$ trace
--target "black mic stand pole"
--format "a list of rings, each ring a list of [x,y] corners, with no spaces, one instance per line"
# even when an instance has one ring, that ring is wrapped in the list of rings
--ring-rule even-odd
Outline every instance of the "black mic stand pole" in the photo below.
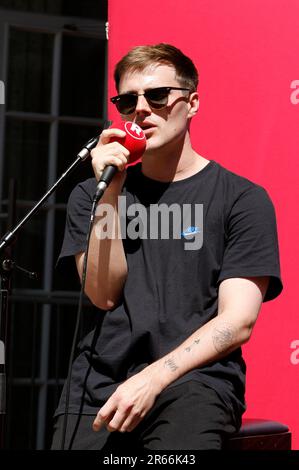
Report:
[[[7,323],[6,321],[8,309],[8,295],[10,288],[10,277],[8,272],[6,276],[3,269],[2,271],[2,261],[1,263],[0,278],[1,282],[0,291],[0,311],[1,315],[0,318],[0,447],[2,450],[5,446],[5,429],[6,407],[6,381],[5,358],[6,330]]]
[[[8,246],[5,250],[4,254],[5,260],[1,261],[0,266],[0,312],[6,312],[6,314],[2,316],[0,314],[0,448],[5,448],[5,442],[4,438],[5,434],[6,398],[6,380],[5,357],[5,348],[7,351],[9,347],[5,341],[4,343],[4,338],[8,338],[7,322],[8,315],[7,313],[9,308],[8,299],[10,290],[11,274],[13,268],[12,263],[9,262],[12,256],[12,246]],[[7,220],[8,218],[7,228],[10,229],[15,224],[16,200],[16,179],[11,179],[9,183],[9,189],[7,211]]]
[[[19,267],[10,259],[6,258],[6,254],[10,252],[8,249],[15,239],[18,232],[33,216],[54,191],[59,187],[64,180],[80,163],[88,158],[92,149],[96,146],[100,136],[95,136],[86,143],[78,154],[75,160],[53,185],[37,203],[14,228],[3,236],[0,241],[0,448],[4,449],[5,441],[6,402],[6,367],[5,358],[7,334],[8,301],[11,290],[11,272],[14,267],[20,269],[30,275],[31,277],[35,277],[35,273],[31,273]]]

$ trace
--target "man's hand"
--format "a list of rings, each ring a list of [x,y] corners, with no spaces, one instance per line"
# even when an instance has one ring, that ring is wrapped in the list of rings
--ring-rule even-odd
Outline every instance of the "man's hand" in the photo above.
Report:
[[[205,324],[197,330],[175,349],[120,385],[114,393],[100,410],[93,424],[93,429],[97,432],[104,424],[109,431],[131,431],[136,427],[153,405],[157,396],[170,384],[191,370],[201,367],[210,362],[219,360],[243,344],[249,339],[260,309],[269,281],[269,277],[256,277],[252,278],[233,278],[224,280],[220,285],[218,315]]]
[[[99,181],[106,166],[113,165],[117,167],[120,172],[124,170],[128,160],[130,153],[128,149],[127,149],[117,141],[112,140],[115,138],[122,138],[126,137],[126,132],[120,129],[108,128],[110,129],[106,129],[101,133],[99,141],[96,147],[90,153],[92,161],[92,165],[97,181]]]
[[[94,431],[99,431],[104,424],[109,432],[113,431],[128,432],[132,431],[140,422],[152,407],[157,397],[161,392],[163,388],[159,380],[158,375],[155,371],[155,366],[152,364],[140,372],[130,378],[120,385],[107,401],[103,407],[99,411],[94,421],[93,426]]]

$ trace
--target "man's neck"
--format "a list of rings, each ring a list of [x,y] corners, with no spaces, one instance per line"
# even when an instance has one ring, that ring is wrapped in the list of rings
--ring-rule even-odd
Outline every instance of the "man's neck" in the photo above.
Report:
[[[160,149],[145,155],[142,160],[142,171],[144,175],[152,179],[164,182],[177,181],[187,178],[201,171],[209,162],[209,161],[195,152],[191,145],[189,134],[187,134],[185,139],[181,146],[176,144],[172,149],[168,147],[167,150]]]

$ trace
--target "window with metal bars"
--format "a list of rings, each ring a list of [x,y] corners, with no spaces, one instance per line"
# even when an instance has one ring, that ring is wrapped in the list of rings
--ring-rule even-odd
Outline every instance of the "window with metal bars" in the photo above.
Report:
[[[84,143],[101,129],[106,118],[106,62],[107,44],[105,26],[107,19],[107,1],[90,0],[86,1],[0,1],[0,80],[5,86],[5,103],[0,104],[0,234],[4,234],[11,224],[21,219],[72,162]],[[7,376],[8,381],[5,434],[5,447],[9,449],[45,449],[49,447],[52,433],[52,418],[66,373],[75,319],[79,281],[74,268],[66,277],[55,270],[55,265],[62,241],[64,229],[66,203],[71,190],[78,183],[93,174],[88,160],[73,173],[22,230],[13,246],[11,257],[16,264],[38,274],[36,282],[15,268],[12,275],[12,290],[7,321],[8,331],[6,340]],[[97,313],[87,300],[83,330]]]

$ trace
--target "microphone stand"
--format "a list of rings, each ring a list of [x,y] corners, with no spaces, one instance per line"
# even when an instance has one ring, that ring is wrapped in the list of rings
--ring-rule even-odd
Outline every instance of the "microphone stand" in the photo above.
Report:
[[[77,155],[76,159],[37,203],[14,228],[3,236],[0,241],[0,448],[4,449],[5,441],[6,401],[6,379],[5,354],[7,335],[8,301],[11,290],[11,273],[14,268],[19,269],[27,273],[32,278],[36,277],[35,273],[32,273],[16,265],[9,257],[10,249],[12,244],[15,240],[18,232],[33,216],[54,191],[59,187],[64,180],[80,163],[88,158],[92,149],[97,145],[100,136],[95,136],[88,141]]]

